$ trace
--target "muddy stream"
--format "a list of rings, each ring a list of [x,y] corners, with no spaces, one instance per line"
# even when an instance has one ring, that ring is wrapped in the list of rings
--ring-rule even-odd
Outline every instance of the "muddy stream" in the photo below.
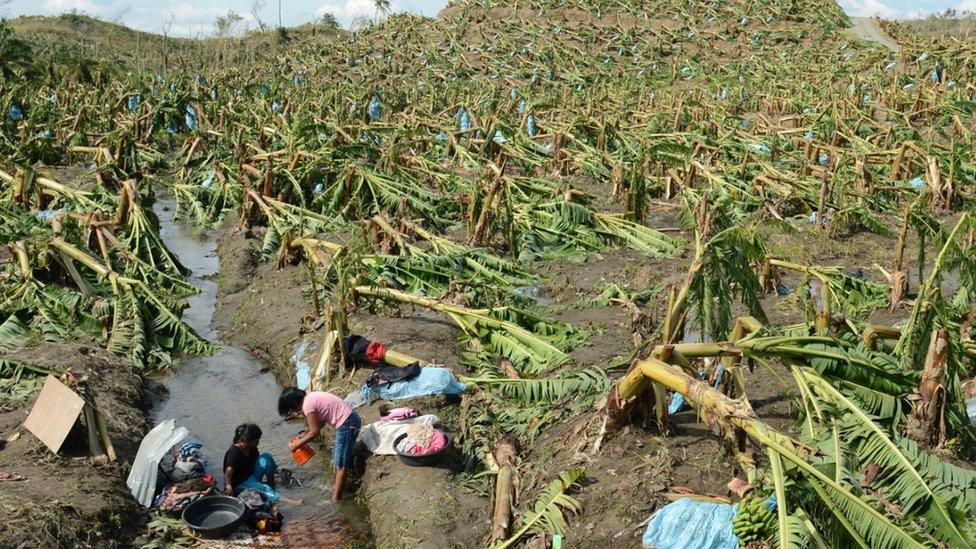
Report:
[[[153,425],[169,418],[188,428],[207,456],[209,472],[218,479],[218,487],[223,485],[221,469],[225,451],[231,446],[235,426],[252,421],[264,431],[258,450],[273,454],[278,466],[290,468],[301,485],[289,488],[278,487],[284,498],[304,500],[299,506],[279,505],[285,519],[285,534],[290,528],[339,536],[338,542],[344,545],[370,545],[365,510],[353,501],[336,504],[331,501],[331,474],[329,468],[329,456],[320,451],[302,468],[291,459],[287,442],[305,426],[303,422],[285,422],[277,415],[276,406],[280,387],[264,363],[247,351],[225,343],[211,324],[217,300],[217,277],[219,270],[217,251],[217,231],[175,222],[176,200],[164,195],[157,202],[154,209],[160,221],[160,235],[169,248],[191,272],[190,281],[202,291],[189,298],[189,307],[184,313],[184,319],[202,337],[221,346],[220,351],[213,356],[183,358],[176,370],[153,380],[165,387],[166,391],[149,391],[163,395],[153,397],[150,414]]]

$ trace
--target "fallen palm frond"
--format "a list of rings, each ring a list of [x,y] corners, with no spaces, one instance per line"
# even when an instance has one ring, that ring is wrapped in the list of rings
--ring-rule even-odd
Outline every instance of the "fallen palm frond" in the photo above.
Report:
[[[17,402],[30,397],[41,387],[45,376],[59,373],[50,369],[26,361],[10,358],[0,357],[0,402],[5,401]]]
[[[804,274],[799,286],[809,288],[810,298],[816,305],[815,311],[835,312],[855,317],[865,315],[888,306],[889,292],[886,286],[864,280],[847,274],[837,267],[825,267],[805,266],[790,262],[771,258],[768,263],[772,266]],[[830,301],[825,307],[823,303],[825,299]]]
[[[551,402],[580,397],[587,394],[602,393],[609,385],[609,379],[601,369],[594,367],[554,377],[527,379],[515,379],[494,374],[463,378],[464,383],[485,389],[496,389],[499,393],[520,403]]]
[[[563,513],[578,514],[583,507],[578,501],[567,494],[584,476],[584,471],[581,467],[560,473],[559,478],[549,483],[542,491],[534,503],[530,511],[528,511],[520,522],[519,529],[507,540],[492,546],[498,549],[510,547],[522,538],[526,533],[538,531],[556,535],[566,533],[567,524]]]
[[[489,353],[507,358],[525,375],[534,376],[568,361],[569,357],[564,350],[580,344],[585,336],[579,330],[534,316],[512,308],[470,309],[396,290],[361,286],[354,289],[359,296],[389,299],[402,303],[420,306],[445,314],[455,321],[467,337],[478,340]]]

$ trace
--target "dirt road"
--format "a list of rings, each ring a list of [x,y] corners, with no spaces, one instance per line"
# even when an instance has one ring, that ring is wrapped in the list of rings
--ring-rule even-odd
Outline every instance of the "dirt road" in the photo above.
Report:
[[[893,40],[879,27],[874,19],[861,17],[853,17],[851,20],[853,27],[851,31],[856,37],[860,39],[877,43],[882,45],[894,51],[898,51],[900,46]]]

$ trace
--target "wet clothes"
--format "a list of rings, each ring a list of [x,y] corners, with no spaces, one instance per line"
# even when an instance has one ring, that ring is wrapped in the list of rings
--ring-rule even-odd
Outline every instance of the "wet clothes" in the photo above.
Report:
[[[268,484],[263,481],[266,479],[272,479],[278,468],[276,463],[272,456],[266,452],[258,456],[254,463],[254,472],[238,486],[235,487],[235,494],[248,489],[257,491],[263,494],[267,499],[269,503],[274,504],[280,498],[280,494]]]
[[[231,480],[231,484],[235,489],[243,483],[247,479],[253,475],[258,457],[256,454],[249,455],[244,453],[238,446],[234,445],[225,453],[223,468],[225,472],[227,467],[233,467]]]
[[[366,380],[366,385],[372,388],[378,386],[401,381],[408,381],[417,377],[421,371],[421,367],[418,363],[414,363],[402,368],[391,366],[383,366],[375,368],[373,372]]]

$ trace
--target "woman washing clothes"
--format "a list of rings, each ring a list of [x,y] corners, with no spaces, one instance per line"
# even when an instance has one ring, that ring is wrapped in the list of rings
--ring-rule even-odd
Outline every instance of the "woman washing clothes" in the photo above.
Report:
[[[272,456],[267,453],[259,453],[258,446],[263,432],[257,425],[249,423],[240,425],[236,428],[233,443],[225,454],[223,468],[225,479],[225,491],[227,495],[235,496],[245,489],[253,489],[263,494],[271,505],[279,501],[294,505],[302,504],[301,500],[292,500],[281,496],[273,487],[275,474],[277,466]]]
[[[351,466],[355,445],[362,423],[357,413],[339,397],[328,392],[316,391],[308,393],[293,386],[283,389],[278,402],[278,411],[281,416],[286,417],[302,412],[309,426],[306,432],[289,443],[289,449],[293,450],[315,439],[325,425],[331,425],[336,431],[332,458],[335,469],[335,479],[332,499],[337,502],[341,497],[346,480],[347,469]]]

